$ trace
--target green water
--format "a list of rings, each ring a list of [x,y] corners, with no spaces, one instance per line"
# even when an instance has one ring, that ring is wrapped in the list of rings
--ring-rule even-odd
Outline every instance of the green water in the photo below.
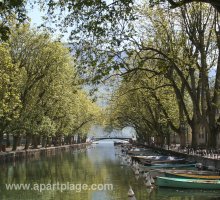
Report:
[[[130,185],[132,186],[137,200],[144,200],[148,199],[155,200],[201,200],[220,199],[220,191],[211,191],[179,190],[159,188],[157,189],[147,189],[143,183],[143,179],[139,177],[135,177],[130,167],[124,166],[120,166],[119,158],[115,154],[115,150],[112,144],[97,144],[94,148],[90,148],[84,151],[65,152],[55,156],[45,157],[38,160],[30,161],[24,161],[0,166],[0,200],[120,200],[118,199],[124,200],[128,199],[127,194]],[[75,189],[72,187],[63,191],[59,189],[50,189],[42,191],[30,189],[28,190],[7,190],[5,185],[10,183],[23,184],[30,184],[33,188],[33,185],[47,184],[75,184]],[[89,187],[93,184],[112,184],[113,190],[106,188],[106,190],[93,190]],[[90,189],[80,190],[80,184],[86,184]]]

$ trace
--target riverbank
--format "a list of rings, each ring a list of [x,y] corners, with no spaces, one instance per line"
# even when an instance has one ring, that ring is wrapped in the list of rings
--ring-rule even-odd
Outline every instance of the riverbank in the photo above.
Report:
[[[15,151],[4,152],[0,152],[0,163],[12,162],[24,159],[29,159],[36,158],[36,159],[42,156],[55,155],[60,152],[86,148],[86,146],[90,145],[90,143],[81,143],[81,144],[63,145],[64,146],[51,147],[34,149],[22,150],[22,149]]]

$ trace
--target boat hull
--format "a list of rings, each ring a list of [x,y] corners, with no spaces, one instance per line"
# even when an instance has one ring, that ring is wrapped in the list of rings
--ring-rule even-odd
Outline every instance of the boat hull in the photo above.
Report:
[[[210,180],[192,179],[172,178],[164,177],[163,177],[158,177],[156,181],[156,185],[160,187],[169,187],[176,188],[193,189],[201,189],[216,190],[220,190],[220,180]]]
[[[146,165],[162,164],[169,164],[167,163],[172,164],[178,164],[186,162],[185,161],[185,159],[177,159],[173,160],[141,160],[142,163]]]
[[[200,175],[209,176],[219,176],[219,173],[218,172],[208,171],[202,171],[186,169],[168,169],[170,168],[166,169],[155,169],[147,170],[145,167],[145,171],[142,167],[140,170],[140,171],[145,172],[150,172],[150,174],[153,178],[160,177],[158,176],[163,177],[172,177],[170,176],[165,175],[168,174],[181,174],[194,175],[198,175],[202,176]]]
[[[149,151],[147,150],[136,150],[138,151],[134,150],[131,150],[127,152],[127,154],[132,155],[138,155],[136,156],[140,155],[144,155],[149,153]]]
[[[156,168],[184,168],[191,167],[195,167],[195,164],[156,164],[149,166],[149,167],[153,169]]]
[[[194,179],[198,179],[211,180],[220,180],[220,176],[216,175],[207,175],[193,174],[181,173],[183,174],[178,174],[165,172],[165,176],[167,177],[176,178]]]

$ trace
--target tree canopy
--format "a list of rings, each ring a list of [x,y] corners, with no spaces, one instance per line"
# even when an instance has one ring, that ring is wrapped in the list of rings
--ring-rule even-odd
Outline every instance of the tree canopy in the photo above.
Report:
[[[213,12],[213,8],[207,4],[193,4],[174,12],[167,11],[160,7],[152,9],[145,6],[139,8],[137,12],[141,15],[140,20],[136,22],[136,34],[133,41],[132,39],[133,47],[127,57],[123,57],[120,73],[122,80],[132,83],[131,88],[132,93],[127,100],[122,102],[126,110],[119,115],[125,114],[123,120],[130,122],[129,118],[126,114],[132,109],[132,113],[135,109],[138,117],[133,113],[128,116],[136,116],[133,123],[138,123],[139,129],[144,133],[147,129],[150,134],[156,131],[162,133],[168,129],[160,127],[167,127],[179,135],[181,140],[181,146],[185,146],[186,127],[190,127],[192,134],[192,146],[195,147],[205,142],[209,147],[215,147],[218,133],[219,107],[219,75],[218,71],[219,67],[219,38],[219,17]],[[141,98],[145,99],[145,104],[140,107],[142,109],[150,107],[151,109],[156,108],[153,113],[159,113],[160,119],[163,117],[162,121],[157,118],[156,123],[152,124],[152,120],[155,116],[146,111],[148,117],[142,117],[143,113],[138,107],[141,103]],[[140,87],[138,80],[142,80],[144,84]],[[138,73],[144,76],[141,78],[136,76]],[[157,81],[157,86],[153,85],[155,78]],[[133,98],[138,94],[139,100]],[[171,105],[166,107],[165,102]],[[165,95],[169,93],[169,98]],[[131,100],[136,103],[131,104]],[[126,86],[123,90],[127,91]],[[136,94],[133,90],[137,90]],[[145,91],[140,93],[143,89]]]
[[[48,0],[44,1],[28,2],[33,5],[37,2],[46,13],[44,20],[55,24],[54,29],[58,29],[65,34],[70,31],[70,46],[74,55],[74,61],[67,48],[59,42],[51,39],[48,33],[37,30],[30,30],[29,26],[17,26],[26,19],[25,11],[26,1],[2,3],[2,11],[1,21],[7,33],[12,30],[10,34],[2,34],[2,39],[9,39],[0,47],[3,54],[1,71],[5,85],[1,87],[2,109],[1,118],[3,126],[2,132],[11,132],[17,137],[23,136],[35,138],[53,136],[60,140],[65,135],[75,132],[82,134],[88,130],[90,122],[96,120],[100,110],[90,99],[80,86],[82,82],[96,84],[119,75],[119,85],[112,97],[112,102],[107,111],[110,116],[109,121],[119,126],[126,124],[134,125],[141,134],[145,132],[153,133],[162,138],[170,129],[181,137],[181,146],[185,146],[185,127],[189,127],[192,133],[192,146],[197,147],[203,138],[205,143],[211,147],[215,147],[219,132],[220,78],[220,34],[219,1],[194,0],[158,0],[144,1],[124,0],[106,1],[102,0],[94,1]],[[10,103],[7,98],[11,95]],[[6,51],[6,46],[11,47]],[[13,69],[13,73],[7,69]],[[19,81],[14,77],[20,77]]]
[[[171,8],[175,8],[183,6],[190,3],[196,2],[207,3],[211,4],[214,8],[216,8],[217,11],[220,12],[220,1],[218,0],[150,0],[153,6],[153,4],[155,4],[159,3],[168,2],[171,6]]]
[[[1,45],[1,86],[0,90],[1,98],[1,114],[0,118],[1,122],[1,140],[4,133],[12,133],[15,139],[14,148],[16,150],[17,140],[21,136],[26,137],[26,148],[28,148],[31,137],[32,139],[32,145],[37,146],[39,140],[42,136],[45,145],[45,141],[49,138],[54,138],[54,144],[59,143],[63,137],[72,137],[75,135],[85,136],[92,123],[97,123],[99,112],[99,108],[81,88],[81,81],[74,68],[74,61],[68,49],[59,42],[52,40],[49,34],[45,32],[38,33],[36,30],[30,29],[29,25],[24,25],[19,28],[11,26],[13,31],[7,44]]]

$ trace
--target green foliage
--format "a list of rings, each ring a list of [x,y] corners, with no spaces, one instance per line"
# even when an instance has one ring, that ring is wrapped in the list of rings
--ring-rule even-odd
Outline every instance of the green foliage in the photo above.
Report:
[[[157,4],[163,3],[167,3],[172,7],[170,8],[175,8],[183,6],[190,3],[196,2],[199,3],[197,2],[204,3],[208,3],[212,5],[214,7],[215,7],[218,12],[220,12],[220,1],[218,0],[150,0],[151,5],[153,6]]]
[[[122,84],[116,94],[116,99],[121,93],[122,99],[117,102],[114,99],[115,104],[111,110],[110,114],[111,118],[116,125],[123,126],[127,124],[132,125],[143,135],[146,131],[154,135],[161,135],[167,126],[175,132],[179,134],[181,138],[181,146],[185,146],[184,141],[185,131],[181,124],[189,124],[192,129],[193,143],[191,144],[195,147],[199,144],[198,134],[205,130],[210,135],[209,142],[214,138],[212,131],[214,129],[207,119],[213,117],[213,111],[219,108],[209,107],[210,103],[216,100],[219,102],[219,87],[217,83],[215,86],[216,93],[212,93],[213,89],[209,80],[209,71],[215,66],[219,66],[216,59],[219,55],[216,51],[216,45],[220,43],[216,38],[215,31],[213,31],[213,23],[216,23],[211,7],[204,4],[193,4],[178,12],[166,11],[160,7],[155,7],[152,9],[146,6],[140,7],[137,11],[141,16],[140,20],[136,27],[137,34],[135,39],[141,42],[135,42],[133,52],[129,54],[130,58],[124,60],[125,71]],[[128,90],[131,95],[126,95]],[[218,80],[218,72],[215,79]],[[217,119],[218,115],[213,118]],[[214,123],[216,128],[216,120]],[[211,104],[216,106],[218,104]]]
[[[92,123],[95,123],[100,110],[96,104],[92,102],[86,94],[82,90],[80,86],[80,80],[75,70],[75,65],[72,57],[68,49],[59,42],[52,40],[48,33],[44,32],[40,33],[35,30],[31,30],[27,24],[18,28],[14,28],[9,40],[8,51],[5,44],[0,47],[1,55],[1,94],[1,116],[6,118],[10,115],[10,120],[5,131],[19,136],[24,135],[33,135],[46,137],[51,136],[55,136],[60,137],[65,135],[86,134]],[[15,114],[14,118],[11,117]]]
[[[18,88],[18,86],[20,83],[20,71],[18,67],[18,65],[12,63],[9,50],[9,45],[5,44],[1,44],[0,47],[0,99],[0,120],[2,121],[3,119],[7,121],[9,121],[15,118],[19,117],[19,111],[21,107],[21,103],[19,98],[20,92]]]
[[[46,9],[48,14],[45,18],[45,27],[48,21],[55,23],[57,27],[65,33],[67,30],[72,32],[69,38],[74,52],[80,62],[77,68],[79,72],[85,80],[91,80],[95,83],[99,82],[105,76],[110,74],[112,67],[117,68],[121,67],[119,62],[115,58],[115,52],[117,52],[127,39],[124,35],[131,31],[132,26],[128,27],[129,22],[135,20],[133,13],[133,8],[134,0],[118,0],[110,2],[104,0],[96,1],[71,1],[67,0],[62,2],[52,1],[42,1],[40,5]],[[91,66],[96,69],[92,71]],[[108,48],[108,52],[104,51]],[[92,72],[89,75],[88,71]]]
[[[173,126],[178,126],[178,119],[179,113],[178,106],[172,87],[168,84],[167,84],[165,79],[160,80],[156,77],[149,78],[147,72],[143,73],[138,73],[132,76],[129,82],[123,81],[122,82],[118,90],[117,90],[112,98],[112,103],[108,110],[109,115],[109,119],[108,123],[121,128],[125,126],[131,126],[135,128],[139,134],[139,136],[154,136],[164,134],[161,128],[162,126],[166,127],[172,121]]]
[[[23,23],[27,18],[26,13],[26,0],[2,0],[0,3],[0,39],[4,41],[8,40],[11,31],[10,29],[10,25],[8,24],[8,20],[12,17],[17,20],[17,24]]]
[[[49,117],[45,116],[44,117],[43,115],[42,120],[40,124],[37,128],[37,132],[40,134],[50,136],[55,135],[56,131],[56,125]]]

